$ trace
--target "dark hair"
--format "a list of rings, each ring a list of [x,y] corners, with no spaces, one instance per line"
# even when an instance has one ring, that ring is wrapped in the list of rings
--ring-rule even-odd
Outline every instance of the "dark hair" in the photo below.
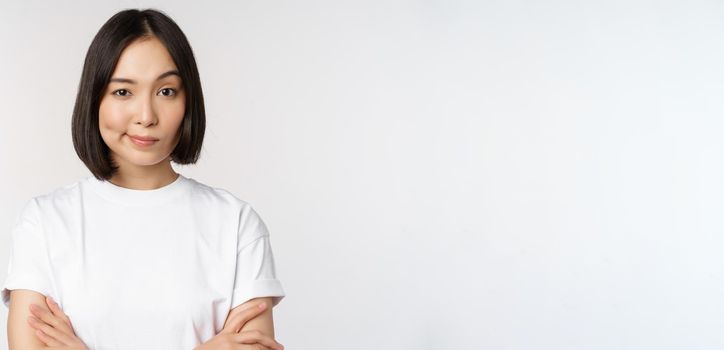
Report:
[[[193,164],[199,159],[205,131],[205,111],[199,75],[192,49],[185,35],[176,23],[162,11],[151,9],[140,10],[128,9],[115,14],[103,25],[95,36],[87,51],[72,117],[72,137],[75,150],[79,157],[98,180],[107,180],[118,171],[118,167],[111,158],[109,148],[102,139],[99,128],[99,115],[100,101],[114,71],[122,51],[135,40],[144,37],[156,37],[163,43],[178,68],[186,95],[185,114],[179,129],[180,137],[177,145],[171,154],[171,160],[178,164]]]

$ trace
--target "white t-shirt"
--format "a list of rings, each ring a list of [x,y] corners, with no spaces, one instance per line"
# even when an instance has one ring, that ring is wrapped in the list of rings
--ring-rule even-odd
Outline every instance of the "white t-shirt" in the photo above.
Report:
[[[229,310],[255,297],[274,297],[274,306],[286,295],[276,274],[268,229],[256,211],[247,203],[223,189],[211,187],[180,174],[174,182],[155,190],[137,190],[120,187],[92,176],[31,199],[26,202],[13,227],[8,275],[2,288],[3,303],[9,308],[9,289],[29,289],[53,297],[72,321],[76,334],[91,350],[190,349],[210,339],[222,330]]]

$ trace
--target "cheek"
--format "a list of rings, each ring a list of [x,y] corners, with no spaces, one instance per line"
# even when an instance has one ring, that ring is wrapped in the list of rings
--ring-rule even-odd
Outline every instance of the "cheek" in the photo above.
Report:
[[[120,106],[116,106],[110,101],[108,102],[102,101],[99,110],[99,125],[102,134],[125,132],[124,114]]]
[[[179,124],[183,120],[185,109],[184,103],[175,103],[166,107],[168,108],[165,111],[165,115],[169,118],[165,118],[169,121],[169,124]]]
[[[185,112],[185,101],[182,96],[178,103],[176,103],[169,105],[166,111],[167,118],[168,122],[166,125],[168,127],[167,132],[171,133],[177,132],[181,124],[182,124]]]

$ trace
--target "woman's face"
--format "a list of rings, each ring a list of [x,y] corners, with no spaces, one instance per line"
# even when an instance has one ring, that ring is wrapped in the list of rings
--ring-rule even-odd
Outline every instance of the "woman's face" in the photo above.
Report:
[[[99,125],[101,136],[110,149],[111,156],[121,169],[140,166],[152,166],[167,160],[179,141],[179,127],[183,119],[185,110],[185,93],[176,65],[165,47],[156,37],[150,37],[135,41],[125,48],[120,57],[107,88],[101,99],[99,113]],[[133,136],[157,140],[150,142],[134,141]]]

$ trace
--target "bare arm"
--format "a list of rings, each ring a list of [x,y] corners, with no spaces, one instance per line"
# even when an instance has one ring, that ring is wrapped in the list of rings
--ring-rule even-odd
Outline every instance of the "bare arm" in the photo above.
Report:
[[[230,311],[225,322],[224,327],[232,317],[246,308],[255,306],[262,302],[266,302],[267,306],[263,313],[250,320],[241,328],[240,332],[253,330],[257,330],[273,339],[274,337],[274,331],[272,309],[272,305],[273,297],[262,297],[252,299],[244,303],[239,305]]]
[[[29,308],[29,304],[34,304],[44,309],[49,310],[45,300],[45,296],[39,292],[23,289],[11,290],[10,297],[10,302],[7,327],[9,350],[34,350],[47,349],[44,343],[35,335],[35,331],[28,322],[28,318],[31,314]]]

